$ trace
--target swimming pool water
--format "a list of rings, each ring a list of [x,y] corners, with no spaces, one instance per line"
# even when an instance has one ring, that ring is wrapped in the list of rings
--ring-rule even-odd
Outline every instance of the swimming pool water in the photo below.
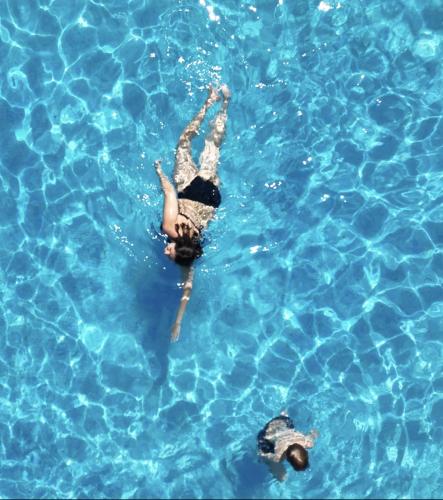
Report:
[[[439,0],[263,0],[243,3],[232,0],[108,0],[0,0],[0,191],[0,399],[0,497],[305,498],[437,498],[443,492],[441,441],[443,437],[443,311],[442,106],[443,6]],[[203,101],[207,83],[228,82],[233,94],[221,165],[223,203],[207,234],[205,255],[201,260],[179,343],[169,346],[168,335],[180,294],[178,270],[163,257],[163,239],[157,232],[162,208],[161,194],[152,163],[163,157],[165,172],[172,173],[174,148],[180,132]],[[255,436],[264,423],[286,407],[301,431],[318,428],[321,436],[312,452],[310,470],[277,484],[255,456]],[[203,134],[195,140],[196,158]]]

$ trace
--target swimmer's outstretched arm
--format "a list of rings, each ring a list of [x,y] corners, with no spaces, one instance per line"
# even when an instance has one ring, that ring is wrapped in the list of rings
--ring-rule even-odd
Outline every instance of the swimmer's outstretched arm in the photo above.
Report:
[[[268,462],[268,466],[270,470],[270,471],[277,480],[281,482],[286,480],[287,476],[286,471],[284,465],[280,462],[277,463],[273,462]]]
[[[177,238],[178,236],[175,226],[178,214],[178,203],[175,189],[169,180],[163,172],[161,166],[161,161],[157,160],[155,163],[155,169],[159,177],[164,195],[163,219],[162,223],[163,231],[172,238]]]
[[[260,453],[261,458],[263,462],[267,465],[270,471],[273,475],[278,481],[284,481],[286,478],[286,471],[284,466],[281,460],[278,460],[275,454],[270,453],[268,454]]]
[[[268,464],[271,463],[276,463],[280,462],[280,459],[281,457],[275,453],[267,453],[259,452],[260,457]]]
[[[179,308],[177,313],[176,320],[172,328],[171,333],[171,341],[174,342],[178,340],[180,333],[181,324],[188,302],[189,302],[192,290],[194,271],[193,267],[185,268],[184,275],[184,282],[183,291],[181,299]]]

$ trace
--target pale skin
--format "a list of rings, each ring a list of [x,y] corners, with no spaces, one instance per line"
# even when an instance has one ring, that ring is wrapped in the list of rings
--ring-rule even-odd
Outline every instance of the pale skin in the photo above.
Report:
[[[164,195],[163,220],[162,224],[163,230],[172,240],[176,239],[179,235],[176,229],[176,224],[186,223],[181,219],[185,219],[178,212],[178,203],[176,190],[172,184],[163,172],[161,168],[161,161],[155,161],[155,168],[160,180]],[[192,292],[194,270],[192,266],[190,267],[182,268],[183,284],[183,290],[182,295],[174,324],[171,330],[171,341],[175,342],[179,338],[182,320]],[[164,252],[171,260],[175,260],[175,243],[173,242],[166,246]]]
[[[189,230],[191,236],[200,237],[200,230],[194,226],[190,220],[179,213],[179,207],[176,189],[162,170],[161,161],[157,160],[154,166],[160,181],[164,196],[163,215],[162,227],[164,232],[168,235],[172,242],[167,245],[164,250],[165,255],[172,260],[175,260],[176,252],[176,245],[175,241],[181,234],[181,225],[185,225]],[[171,331],[171,341],[175,341],[179,339],[181,325],[184,314],[191,295],[193,283],[194,270],[191,265],[190,267],[182,267],[183,279],[183,290],[182,295],[174,324]],[[188,141],[197,134],[200,126],[204,119],[208,109],[220,99],[218,92],[214,88],[209,87],[208,96],[202,107],[181,135],[179,141],[179,145],[184,141]],[[223,85],[220,89],[223,95],[223,100],[222,111],[226,112],[230,97],[230,92],[227,86]],[[223,132],[219,134],[215,129],[211,136],[214,146],[219,147],[223,139]]]

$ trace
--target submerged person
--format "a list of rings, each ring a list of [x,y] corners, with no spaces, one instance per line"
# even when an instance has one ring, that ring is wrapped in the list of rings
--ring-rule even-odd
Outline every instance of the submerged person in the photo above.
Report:
[[[221,204],[221,197],[219,187],[220,181],[217,171],[220,154],[220,147],[224,137],[227,118],[227,110],[231,95],[228,87],[224,84],[220,89],[223,95],[223,101],[221,109],[212,123],[212,127],[205,140],[205,144],[199,160],[199,170],[192,159],[191,144],[192,138],[196,136],[209,108],[219,100],[220,96],[214,88],[210,87],[207,99],[200,110],[181,134],[176,150],[174,176],[175,188],[161,169],[161,161],[155,161],[155,168],[160,180],[164,195],[164,201],[162,229],[168,236],[170,241],[165,248],[165,254],[183,268],[183,292],[175,322],[172,329],[171,340],[176,341],[179,337],[182,318],[191,294],[193,278],[193,262],[202,255],[202,233],[214,216],[216,208]]]
[[[257,437],[258,453],[261,458],[269,467],[273,475],[280,481],[286,480],[286,471],[283,462],[287,460],[296,471],[304,471],[309,465],[308,449],[314,447],[314,441],[318,436],[317,431],[311,431],[310,435],[305,435],[295,430],[293,422],[284,411],[281,415],[269,421],[266,425],[259,433]]]

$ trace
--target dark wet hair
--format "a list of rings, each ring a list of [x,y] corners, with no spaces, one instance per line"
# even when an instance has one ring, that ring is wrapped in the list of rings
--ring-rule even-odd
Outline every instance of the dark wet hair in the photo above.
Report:
[[[299,444],[294,444],[289,446],[286,452],[286,457],[287,461],[291,464],[294,469],[298,471],[302,471],[306,469],[309,465],[308,454],[307,450]]]
[[[190,266],[196,258],[199,258],[203,253],[203,252],[199,237],[195,234],[191,235],[190,229],[187,225],[182,223],[180,226],[176,223],[175,228],[179,236],[175,240],[175,262],[180,265],[185,266]]]

